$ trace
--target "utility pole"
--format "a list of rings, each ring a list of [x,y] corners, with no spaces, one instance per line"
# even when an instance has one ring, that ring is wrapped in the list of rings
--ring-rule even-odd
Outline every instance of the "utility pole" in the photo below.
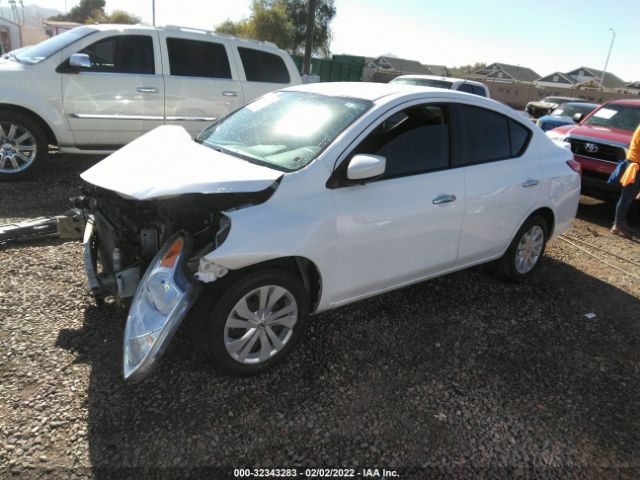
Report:
[[[155,0],[152,0],[152,25],[154,26],[156,25],[155,12]]]
[[[316,0],[309,0],[305,38],[305,47],[303,69],[303,74],[307,75],[310,74],[311,53],[312,49],[312,45],[313,31],[315,23]]]
[[[612,49],[616,34],[613,28],[609,28],[609,29],[613,34],[610,46],[607,57],[605,63],[604,69],[600,80],[600,84],[604,91],[604,83],[603,85],[605,75],[606,73],[609,60]]]

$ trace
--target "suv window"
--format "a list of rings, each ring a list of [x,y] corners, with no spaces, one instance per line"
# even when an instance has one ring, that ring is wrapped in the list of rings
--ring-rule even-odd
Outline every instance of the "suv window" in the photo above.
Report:
[[[482,87],[478,85],[472,85],[472,93],[473,93],[480,96],[486,97],[486,90]]]
[[[462,83],[458,89],[460,91],[468,93],[476,93],[473,91],[473,87],[471,84],[465,83],[463,85]]]
[[[170,68],[170,74],[176,76],[182,76],[216,78],[220,78],[231,79],[231,72],[229,62],[224,44],[210,42],[175,38],[166,38]]]
[[[290,76],[286,66],[283,60],[280,56],[270,53],[245,47],[238,47],[238,49],[245,73],[247,81],[265,82],[274,83],[290,83]]]
[[[153,43],[152,38],[147,35],[120,35],[107,38],[94,43],[79,52],[89,55],[91,62],[91,71],[98,72],[137,74],[155,74],[155,69]]]
[[[386,170],[381,179],[412,175],[449,167],[450,147],[449,116],[447,105],[430,104],[412,107],[388,117],[355,148],[354,154],[363,153],[379,155],[386,158]]]
[[[465,125],[464,138],[467,155],[465,163],[470,164],[480,163],[520,156],[525,150],[531,134],[530,130],[519,123],[503,115],[483,108],[465,105],[460,105],[460,111]]]

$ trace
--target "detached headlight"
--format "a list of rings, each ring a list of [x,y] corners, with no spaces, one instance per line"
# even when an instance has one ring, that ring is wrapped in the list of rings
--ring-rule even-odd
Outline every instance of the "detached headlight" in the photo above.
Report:
[[[181,322],[197,297],[198,287],[189,278],[183,269],[190,250],[189,236],[180,231],[165,243],[151,263],[139,285],[130,308],[125,329],[123,361],[123,371],[125,380],[140,380],[148,374],[167,346]]]

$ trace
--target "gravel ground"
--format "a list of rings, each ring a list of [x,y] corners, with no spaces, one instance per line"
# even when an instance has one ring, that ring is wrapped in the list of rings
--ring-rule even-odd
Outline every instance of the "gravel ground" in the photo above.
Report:
[[[232,478],[234,468],[347,467],[362,473],[361,468],[398,469],[402,479],[452,475],[467,478],[483,477],[636,478],[640,473],[640,244],[607,235],[614,205],[583,197],[578,220],[566,237],[553,240],[535,278],[526,285],[506,285],[482,268],[454,274],[313,317],[306,339],[285,365],[258,377],[238,380],[221,377],[201,363],[181,331],[155,373],[141,384],[125,384],[121,377],[121,343],[126,313],[112,303],[99,310],[85,290],[80,243],[52,240],[0,248],[0,478],[55,478],[184,477]],[[67,197],[76,194],[77,174],[97,159],[60,158],[45,165],[36,180],[0,185],[0,223],[65,211]],[[598,316],[591,321],[582,316],[591,311]]]

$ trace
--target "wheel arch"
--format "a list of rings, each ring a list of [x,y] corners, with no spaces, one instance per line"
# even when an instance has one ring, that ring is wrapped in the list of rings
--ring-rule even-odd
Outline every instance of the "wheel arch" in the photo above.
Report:
[[[298,277],[304,286],[309,296],[310,311],[313,312],[317,309],[321,298],[322,290],[322,279],[319,268],[313,261],[305,257],[299,256],[289,256],[287,257],[280,257],[264,261],[235,270],[230,272],[234,277],[259,270],[274,268],[285,270],[293,274]]]
[[[541,207],[536,210],[529,215],[525,221],[525,222],[529,220],[532,216],[538,215],[542,216],[545,221],[547,225],[547,238],[552,238],[555,227],[555,215],[552,209],[548,207]]]
[[[39,124],[46,136],[48,144],[53,145],[57,145],[58,143],[56,136],[54,132],[46,121],[39,115],[33,111],[26,108],[17,105],[4,103],[0,103],[0,111],[20,113],[29,117]]]

